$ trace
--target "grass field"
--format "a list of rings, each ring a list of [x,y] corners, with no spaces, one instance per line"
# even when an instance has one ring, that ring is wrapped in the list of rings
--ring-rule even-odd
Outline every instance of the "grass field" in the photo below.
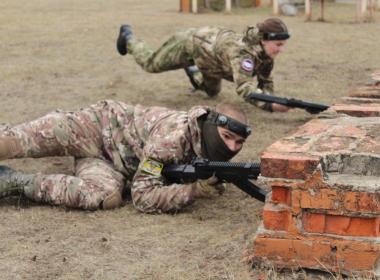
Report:
[[[158,105],[185,110],[194,105],[202,104],[213,105],[220,101],[243,102],[236,94],[232,83],[223,82],[223,90],[216,99],[210,99],[200,93],[192,93],[187,79],[182,70],[156,74],[145,73],[134,62],[132,56],[120,57],[116,51],[115,42],[120,24],[127,22],[131,24],[136,35],[157,47],[176,30],[207,25],[224,26],[241,32],[247,24],[253,24],[270,16],[271,10],[267,7],[256,9],[238,9],[229,14],[209,12],[195,15],[178,13],[178,0],[149,1],[145,0],[33,0],[1,0],[0,5],[0,95],[1,101],[0,122],[15,124],[33,119],[55,109],[74,110],[102,99],[115,99],[135,104]],[[285,274],[251,268],[242,261],[245,251],[250,250],[255,231],[260,223],[263,204],[254,200],[232,186],[223,197],[210,201],[199,201],[181,213],[174,215],[149,215],[138,213],[129,202],[125,207],[112,211],[85,212],[35,204],[14,199],[0,200],[0,279],[9,279],[216,279],[320,279],[326,276],[303,272]],[[292,37],[287,44],[285,52],[276,59],[274,77],[276,93],[281,96],[289,96],[331,105],[347,94],[349,88],[366,82],[372,72],[380,68],[380,12],[375,12],[375,22],[355,23],[355,6],[329,3],[326,8],[326,22],[305,22],[304,14],[294,17],[282,17],[289,27]],[[245,151],[235,159],[239,161],[256,160],[264,149],[313,117],[303,111],[293,111],[286,114],[263,112],[245,103],[254,132],[245,146]],[[7,161],[10,165],[24,171],[52,173],[61,172],[70,173],[72,169],[72,158]],[[314,14],[319,14],[316,3]]]

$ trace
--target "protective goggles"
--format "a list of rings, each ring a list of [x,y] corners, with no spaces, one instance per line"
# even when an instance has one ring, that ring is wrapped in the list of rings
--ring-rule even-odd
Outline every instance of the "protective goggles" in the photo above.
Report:
[[[290,34],[288,32],[284,32],[276,33],[270,32],[268,33],[263,33],[263,40],[286,40],[290,38]]]
[[[227,129],[235,133],[244,138],[247,138],[251,133],[251,128],[248,126],[232,118],[222,114],[212,111],[209,112],[207,119],[208,121],[215,124],[216,125]]]

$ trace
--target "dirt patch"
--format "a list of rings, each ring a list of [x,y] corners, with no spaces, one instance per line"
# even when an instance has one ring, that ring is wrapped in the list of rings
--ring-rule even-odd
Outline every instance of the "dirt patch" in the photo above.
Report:
[[[2,0],[0,4],[1,13],[0,22],[0,73],[1,77],[0,90],[1,104],[0,121],[15,124],[35,118],[57,108],[72,110],[94,103],[102,99],[113,99],[148,105],[160,105],[178,109],[188,109],[191,105],[204,104],[213,105],[220,101],[241,102],[232,83],[223,82],[223,90],[217,98],[210,99],[201,94],[189,92],[190,85],[182,70],[158,74],[149,74],[142,71],[129,56],[122,57],[116,52],[115,41],[120,24],[129,22],[136,34],[156,47],[177,30],[195,26],[222,25],[240,32],[247,25],[263,20],[271,14],[270,8],[234,10],[232,14],[212,13],[193,15],[178,13],[178,1],[171,0],[149,1],[116,0],[102,1],[80,0],[57,0],[25,1]],[[231,187],[224,196],[212,201],[200,201],[178,215],[146,215],[138,213],[129,202],[119,210],[90,212],[68,210],[58,207],[42,206],[16,199],[0,200],[0,237],[0,274],[2,279],[255,279],[264,276],[241,261],[244,251],[249,247],[259,223],[263,204],[248,197],[239,190]],[[351,24],[355,17],[355,6],[328,4],[326,13],[327,23],[305,22],[303,15],[284,19],[293,35],[286,50],[276,61],[274,73],[275,85],[278,95],[331,104],[347,94],[349,88],[367,81],[373,71],[380,68],[379,44],[380,36],[374,36],[379,30],[379,13],[374,14],[378,22]],[[255,160],[267,146],[309,120],[312,116],[302,111],[296,111],[286,114],[270,114],[245,104],[254,131],[238,161]],[[10,165],[25,171],[52,173],[58,172],[71,173],[72,159],[53,159],[8,161]],[[267,276],[278,280],[284,276],[271,272]]]

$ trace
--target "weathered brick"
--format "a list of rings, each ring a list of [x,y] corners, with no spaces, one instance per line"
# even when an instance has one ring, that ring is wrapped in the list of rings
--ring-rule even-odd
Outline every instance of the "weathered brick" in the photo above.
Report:
[[[320,157],[316,156],[299,155],[291,154],[282,154],[266,152],[261,156],[261,175],[267,177],[277,178],[300,179],[304,179],[310,176],[313,172],[320,161]]]
[[[280,186],[272,186],[272,202],[275,203],[279,203],[284,204],[290,206],[291,200],[291,190],[288,188]]]
[[[314,144],[313,150],[319,153],[333,153],[337,151],[346,151],[351,149],[353,143],[356,139],[351,138],[342,136],[336,136],[332,134],[328,135],[325,135],[319,138]]]
[[[269,203],[266,203],[263,210],[263,223],[265,228],[271,230],[288,230],[289,225],[291,222],[292,217],[291,212],[289,207],[283,207]]]
[[[262,261],[267,260],[280,267],[302,267],[322,269],[338,272],[373,274],[375,269],[380,277],[380,194],[377,182],[380,151],[380,118],[358,118],[331,113],[327,118],[317,118],[300,127],[298,131],[271,145],[261,157],[261,168],[263,179],[272,190],[271,198],[266,201],[263,216],[263,225],[257,233],[255,241],[255,257]],[[339,112],[346,112],[358,116],[380,116],[380,99],[368,99],[368,93],[374,94],[374,89],[367,89],[366,97],[358,97],[350,104],[338,104],[331,107]]]
[[[311,188],[309,189],[301,192],[301,197],[300,206],[301,208],[324,209],[337,209],[340,203],[339,198],[337,194],[337,191],[332,189],[326,189],[316,190]]]
[[[380,104],[365,104],[361,105],[349,104],[335,104],[330,108],[333,110],[339,113],[344,113],[351,116],[360,117],[371,117],[380,116]]]
[[[380,192],[375,193],[363,192],[345,192],[344,195],[344,201],[343,199],[344,208],[350,211],[358,212],[362,212],[378,214],[380,215]]]
[[[299,127],[296,132],[294,132],[291,136],[295,138],[299,137],[306,138],[312,138],[328,130],[328,129],[333,125],[328,123],[324,122],[319,119],[314,119]],[[281,151],[283,150],[278,150]]]
[[[323,214],[305,212],[304,214],[303,212],[302,218],[303,228],[305,232],[320,233],[324,233],[325,231],[325,215]]]
[[[336,210],[343,213],[349,214],[353,212],[359,212],[365,214],[380,214],[380,193],[358,192],[348,192],[343,189],[338,189],[336,188],[332,189],[325,185],[320,185],[307,181],[305,183],[305,187],[309,187],[300,192],[300,207],[306,209],[317,209]]]
[[[336,137],[346,137],[350,139],[352,142],[352,137],[359,138],[365,137],[366,135],[366,130],[363,128],[352,125],[345,125],[347,126],[339,127],[339,126],[332,131],[332,135]]]
[[[355,88],[350,90],[349,92],[349,96],[351,97],[355,97],[374,98],[380,98],[380,86],[375,83],[376,84],[364,86]]]
[[[375,98],[359,97],[344,97],[341,99],[343,104],[353,104],[362,105],[368,103],[380,103],[380,99],[379,98]]]
[[[375,275],[374,269],[379,258],[380,244],[368,241],[358,240],[348,240],[325,237],[315,237],[291,239],[262,237],[260,235],[256,237],[254,244],[254,255],[253,259],[254,263],[263,263],[271,267],[274,266],[280,268],[286,267],[289,268],[296,268],[303,267],[315,269],[326,270],[333,272],[344,273],[358,275]]]
[[[373,237],[379,237],[379,228],[380,218],[378,217],[368,218],[370,217],[353,217],[337,215],[331,215],[320,213],[311,213],[307,212],[303,214],[302,221],[304,230],[305,232],[316,233],[326,233],[345,236],[354,236]]]

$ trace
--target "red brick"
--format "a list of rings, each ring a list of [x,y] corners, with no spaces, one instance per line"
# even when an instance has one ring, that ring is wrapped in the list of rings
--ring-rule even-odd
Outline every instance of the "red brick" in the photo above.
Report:
[[[291,222],[292,216],[289,208],[287,206],[286,208],[282,207],[274,206],[270,203],[266,203],[263,210],[263,223],[265,228],[271,230],[288,230],[289,225]]]
[[[326,237],[318,238],[311,237],[298,239],[276,238],[261,237],[259,234],[254,241],[254,255],[252,259],[256,263],[265,263],[270,266],[281,268],[285,267],[290,268],[297,268],[302,267],[314,269],[327,270],[332,272],[345,273],[357,275],[374,275],[374,268],[379,257],[380,248],[380,244],[372,242],[359,240],[346,240]]]
[[[315,146],[313,148],[314,151],[326,153],[333,153],[337,151],[348,150],[350,150],[352,146],[356,139],[349,137],[344,137],[331,135],[327,135],[322,137],[315,142]]]
[[[319,209],[328,210],[333,214],[339,213],[352,215],[354,213],[359,211],[361,214],[380,215],[380,193],[356,192],[346,192],[343,190],[329,188],[327,185],[319,185],[318,180],[310,179],[312,180],[307,180],[301,188],[300,186],[299,197],[299,207],[305,209]],[[295,207],[298,202],[292,200],[291,206]],[[310,187],[307,189],[304,187]],[[294,191],[292,193],[293,196]]]
[[[355,97],[374,98],[380,98],[380,86],[375,84],[374,85],[370,85],[366,86],[358,87],[349,91],[349,96],[351,97]]]
[[[376,214],[380,214],[380,193],[357,192],[346,192],[344,195],[344,199],[343,203],[345,209],[355,212],[359,212],[363,213],[364,212]]]
[[[350,217],[344,216],[339,216],[327,215],[326,217],[325,232],[340,235],[347,235],[347,230],[350,224]]]
[[[344,97],[340,100],[342,100],[343,104],[360,104],[360,105],[368,103],[380,103],[380,99],[379,98],[375,98],[357,97]]]
[[[333,136],[343,137],[347,137],[352,140],[351,138],[353,137],[357,138],[361,138],[366,136],[366,130],[362,128],[356,127],[358,126],[354,126],[346,125],[348,126],[340,127],[338,126],[332,133]]]
[[[279,203],[283,204],[288,205],[290,206],[291,198],[291,191],[289,188],[276,186],[272,186],[272,202],[275,203]]]
[[[379,116],[380,114],[380,104],[366,104],[361,105],[349,104],[336,104],[331,107],[331,109],[339,113],[344,113],[352,116],[361,117],[372,117]]]
[[[304,230],[305,232],[316,233],[326,233],[345,236],[379,237],[379,229],[380,217],[373,218],[363,217],[352,217],[337,215],[329,215],[318,213],[307,213],[303,213],[302,221]]]
[[[277,178],[300,179],[304,179],[310,176],[314,171],[316,167],[320,161],[320,157],[316,156],[299,155],[275,153],[265,152],[261,157],[261,175],[267,177]]]
[[[303,212],[302,218],[303,228],[305,232],[318,233],[324,233],[325,227],[325,215],[323,214],[305,212],[304,214]]]
[[[347,235],[352,236],[374,237],[379,237],[379,228],[380,218],[370,218],[356,217],[352,217],[351,220],[350,224],[347,230]]]
[[[324,189],[318,190],[312,189],[312,186],[310,186],[310,189],[301,192],[301,197],[300,206],[301,208],[324,209],[337,209],[337,207],[340,204],[339,197],[336,190],[328,189]]]
[[[331,127],[333,125],[320,121],[322,120],[317,119],[313,119],[305,124],[298,128],[296,132],[290,136],[295,138],[298,137],[315,137],[315,136],[323,133]]]

